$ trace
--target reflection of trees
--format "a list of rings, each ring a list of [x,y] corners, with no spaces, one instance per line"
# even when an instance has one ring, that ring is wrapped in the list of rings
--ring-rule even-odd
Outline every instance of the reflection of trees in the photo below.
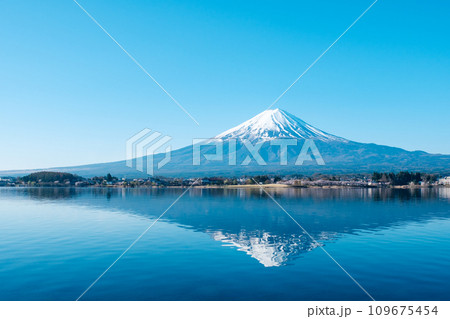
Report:
[[[25,188],[19,187],[21,188],[10,189],[10,194],[13,194],[13,192],[17,192],[18,195],[24,195],[28,196],[33,199],[40,200],[56,200],[71,199],[80,197],[85,196],[88,194],[96,198],[100,197],[104,197],[108,199],[118,196],[121,193],[116,190],[118,189],[98,188],[91,188],[87,189],[70,187],[23,187]]]
[[[258,188],[222,189],[195,188],[188,192],[164,217],[164,221],[175,223],[180,226],[208,234],[214,239],[235,247],[269,267],[286,265],[291,261],[314,249],[318,246],[269,198],[265,192]],[[272,188],[267,190],[316,240],[325,245],[345,234],[353,234],[363,231],[372,231],[382,228],[413,222],[425,222],[434,218],[450,218],[448,202],[450,195],[450,188],[402,189],[381,189],[351,188],[333,189],[307,188]],[[157,218],[185,189],[175,188],[153,188],[131,189],[105,188],[17,188],[1,190],[17,196],[27,195],[34,200],[71,200],[70,205],[92,206],[150,218]]]
[[[386,201],[394,201],[399,200],[403,201],[435,199],[439,197],[449,198],[450,188],[418,188],[406,189],[372,188],[266,188],[267,191],[276,198],[299,198],[330,201],[331,200]],[[167,196],[165,195],[177,196],[182,193],[185,189],[181,188],[137,188],[131,189],[96,187],[83,188],[63,187],[26,187],[13,189],[22,194],[26,194],[35,199],[58,199],[71,198],[83,195],[90,194],[94,197],[106,197],[110,198],[119,196],[138,197],[149,195],[154,196]],[[262,190],[258,188],[192,188],[187,196],[193,198],[206,196],[212,198],[226,197],[231,198],[235,197],[242,199],[268,198],[267,194]]]
[[[30,198],[40,200],[54,200],[69,199],[78,196],[79,192],[75,188],[63,187],[34,187],[32,188],[21,188],[17,190],[19,192],[30,197]]]
[[[383,201],[400,200],[404,201],[418,199],[422,200],[427,199],[435,199],[439,196],[440,188],[413,188],[403,189],[381,188],[266,188],[267,191],[276,198],[308,198],[316,200],[356,200]],[[190,192],[191,196],[201,197],[206,195],[212,197],[237,196],[240,198],[264,198],[269,196],[264,191],[258,188],[227,188],[221,189],[195,188]]]

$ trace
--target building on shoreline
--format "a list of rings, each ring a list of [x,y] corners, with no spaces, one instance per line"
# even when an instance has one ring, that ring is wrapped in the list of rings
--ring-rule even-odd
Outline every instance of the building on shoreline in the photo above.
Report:
[[[450,186],[450,176],[446,176],[448,177],[441,178],[438,180],[438,184],[446,186]]]

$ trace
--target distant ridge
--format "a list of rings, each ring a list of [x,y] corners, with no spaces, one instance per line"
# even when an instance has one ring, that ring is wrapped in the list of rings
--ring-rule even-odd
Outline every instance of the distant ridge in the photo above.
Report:
[[[215,138],[223,141],[223,151],[224,159],[220,161],[207,160],[202,157],[201,165],[193,165],[193,146],[190,145],[172,152],[170,162],[160,170],[156,170],[156,175],[172,177],[233,176],[265,174],[301,174],[305,175],[317,173],[337,174],[342,173],[370,173],[374,171],[394,171],[407,170],[440,173],[450,173],[450,155],[431,154],[421,151],[412,152],[399,148],[374,144],[360,143],[336,136],[321,130],[307,123],[286,111],[279,109],[265,111],[239,125],[219,134]],[[71,173],[86,177],[103,176],[110,172],[113,176],[132,178],[149,176],[145,174],[127,166],[125,161],[112,162],[68,167],[45,168],[46,171],[57,171]],[[315,161],[306,162],[301,166],[295,165],[295,160],[300,153],[301,145],[307,140],[312,140],[317,147],[325,162],[325,165],[317,165]],[[299,146],[288,148],[289,160],[286,165],[280,165],[280,146],[275,147],[270,145],[270,140],[287,138],[294,139]],[[249,141],[253,144],[263,143],[259,153],[264,161],[265,165],[259,165],[253,160],[245,165],[241,165],[250,154],[243,141]],[[41,170],[0,171],[0,176],[20,176]],[[204,146],[201,154],[210,154],[215,152],[215,146]],[[165,154],[156,154],[153,162],[158,163]],[[229,165],[230,156],[236,158],[237,165]]]

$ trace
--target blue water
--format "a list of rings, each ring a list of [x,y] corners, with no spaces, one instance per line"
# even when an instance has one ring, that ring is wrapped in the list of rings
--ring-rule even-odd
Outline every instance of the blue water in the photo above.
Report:
[[[82,300],[370,300],[362,290],[265,193],[257,189],[193,189],[186,193],[148,233],[83,296]],[[0,188],[0,300],[74,300],[185,190],[179,189],[80,189],[58,188]],[[346,189],[279,189],[268,191],[322,246],[349,273],[377,300],[450,300],[450,188],[410,190]]]

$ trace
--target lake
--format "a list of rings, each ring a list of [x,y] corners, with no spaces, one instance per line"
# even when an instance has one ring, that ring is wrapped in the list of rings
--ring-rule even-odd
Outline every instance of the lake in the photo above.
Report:
[[[312,239],[261,189],[190,189],[80,300],[371,300],[321,248],[325,249],[375,300],[450,300],[450,188],[414,189],[268,189],[269,194],[316,240]],[[147,228],[165,211],[185,189],[27,188],[0,188],[0,300],[76,300],[124,251]]]

